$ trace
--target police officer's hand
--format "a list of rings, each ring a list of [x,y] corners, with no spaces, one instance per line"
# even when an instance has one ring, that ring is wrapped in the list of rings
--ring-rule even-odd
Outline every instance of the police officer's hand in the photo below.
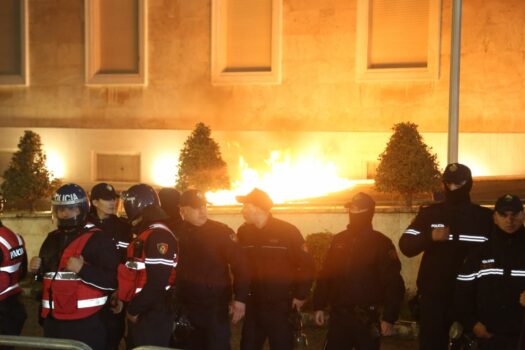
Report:
[[[384,336],[389,336],[393,335],[394,331],[394,326],[393,324],[386,321],[382,320],[380,324],[381,331],[381,335]]]
[[[42,260],[40,257],[36,256],[31,258],[29,266],[29,271],[33,273],[37,273],[40,268],[41,268]]]
[[[446,227],[441,227],[433,228],[432,233],[432,240],[435,241],[446,241],[449,239],[450,229],[448,226],[444,226]]]
[[[316,325],[321,326],[324,324],[325,320],[325,315],[323,310],[316,310],[314,313],[314,318]]]
[[[113,313],[114,314],[118,314],[122,311],[123,307],[123,303],[122,301],[118,299],[118,294],[119,293],[115,292],[110,296],[110,302],[111,310]]]
[[[522,306],[525,307],[525,291],[524,291],[520,294],[520,298],[519,301]]]
[[[292,303],[292,310],[295,309],[298,311],[300,311],[303,305],[305,304],[306,300],[307,299],[299,299],[293,298]]]
[[[132,323],[136,323],[138,320],[138,315],[132,315],[128,313],[126,313],[126,319],[130,321]]]
[[[478,322],[474,325],[473,329],[473,333],[477,336],[475,337],[487,339],[492,338],[493,334],[489,333],[485,325],[480,322]]]
[[[77,273],[79,273],[83,266],[84,262],[84,259],[81,255],[77,257],[73,257],[73,256],[68,259],[66,266],[66,270],[69,271]]]
[[[235,324],[243,318],[245,314],[246,307],[245,303],[237,301],[233,301],[230,305],[230,310],[229,312],[232,316],[231,320],[232,324]]]

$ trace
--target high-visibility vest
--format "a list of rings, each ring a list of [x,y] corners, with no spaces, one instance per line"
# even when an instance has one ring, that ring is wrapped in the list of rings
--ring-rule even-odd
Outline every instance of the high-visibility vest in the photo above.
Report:
[[[175,269],[177,262],[177,256],[176,252],[172,258],[164,259],[150,259],[146,258],[144,249],[141,249],[140,256],[135,256],[135,247],[139,245],[144,248],[148,239],[151,234],[155,229],[159,229],[167,231],[175,237],[171,230],[166,225],[159,223],[155,223],[151,225],[129,244],[127,251],[127,262],[118,266],[118,296],[120,300],[127,301],[131,301],[142,289],[146,285],[147,279],[146,264],[160,264],[173,266],[166,286],[166,290],[170,289],[175,279]]]
[[[10,296],[21,292],[21,289],[19,285],[20,273],[20,268],[26,257],[25,247],[23,238],[14,232],[3,226],[0,229],[0,248],[3,258],[0,264],[0,300],[3,300]]]
[[[87,225],[83,228],[87,231],[81,233],[65,248],[59,263],[59,267],[57,272],[48,272],[44,274],[43,283],[42,309],[41,316],[45,319],[52,311],[52,316],[57,319],[68,320],[82,319],[94,314],[103,308],[108,299],[107,292],[95,286],[84,281],[75,272],[64,271],[69,257],[76,257],[80,256],[86,244],[93,234],[97,234],[101,231],[92,225]]]

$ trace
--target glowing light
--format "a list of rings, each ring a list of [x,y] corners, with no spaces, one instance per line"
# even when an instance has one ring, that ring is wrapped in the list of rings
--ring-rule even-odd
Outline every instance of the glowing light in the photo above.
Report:
[[[210,192],[206,193],[208,201],[215,205],[237,204],[234,196],[246,194],[255,187],[262,189],[270,195],[275,203],[284,203],[301,199],[320,196],[350,188],[360,181],[353,181],[339,177],[336,165],[332,162],[325,160],[320,154],[302,154],[294,159],[289,153],[280,151],[272,151],[266,162],[268,171],[259,171],[252,168],[241,157],[239,161],[240,176],[238,181],[233,181],[231,191],[222,191]]]
[[[50,173],[50,179],[61,178],[65,178],[65,162],[62,156],[57,152],[53,150],[46,150],[46,166]]]
[[[165,154],[160,156],[153,162],[152,173],[152,178],[155,184],[165,187],[173,187],[175,184],[177,171],[178,157],[173,154]]]

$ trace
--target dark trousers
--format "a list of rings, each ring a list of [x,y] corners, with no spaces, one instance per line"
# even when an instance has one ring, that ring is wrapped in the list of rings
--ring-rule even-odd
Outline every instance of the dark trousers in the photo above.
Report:
[[[496,334],[492,338],[488,339],[479,339],[479,348],[482,350],[517,350],[519,341],[519,335],[501,335]]]
[[[120,313],[114,314],[109,308],[106,310],[104,310],[107,324],[108,336],[108,341],[107,350],[118,350],[121,341],[124,336],[125,330],[125,314],[126,312],[124,308]]]
[[[136,323],[127,322],[128,330],[126,342],[127,349],[131,349],[140,346],[152,346],[169,347],[171,334],[173,327],[174,318],[171,312],[165,309],[152,309],[140,315]]]
[[[107,329],[106,320],[102,313],[104,311],[100,311],[86,318],[75,320],[59,320],[49,316],[44,319],[43,324],[44,336],[54,338],[69,339],[83,342],[89,346],[94,350],[105,350],[107,347]]]
[[[190,350],[230,350],[230,330],[228,310],[228,303],[214,305],[195,305],[187,306],[188,316],[193,328],[189,333],[185,349]]]
[[[342,310],[334,309],[330,315],[329,325],[326,342],[325,350],[348,350],[352,349],[361,350],[378,350],[380,345],[379,324],[379,315],[375,312],[371,312],[367,315],[358,316],[353,310]]]
[[[20,335],[24,325],[27,315],[24,305],[20,302],[19,297],[19,293],[14,295],[10,296],[0,302],[0,334],[5,335]],[[0,347],[0,350],[13,349],[13,347]]]
[[[267,303],[257,303],[251,300],[247,305],[245,318],[242,330],[241,346],[241,350],[261,350],[266,339],[268,338],[270,350],[289,350],[293,349],[293,332],[292,325],[289,320],[291,309],[291,301],[278,302],[273,304]]]
[[[19,298],[19,294],[15,294],[8,297],[0,302],[0,334],[5,335],[20,335],[24,324],[27,317],[27,314],[24,305],[20,302]]]
[[[454,318],[452,305],[451,301],[440,298],[424,296],[423,294],[420,300],[420,329],[419,340],[420,350],[447,350],[449,341],[449,330]]]

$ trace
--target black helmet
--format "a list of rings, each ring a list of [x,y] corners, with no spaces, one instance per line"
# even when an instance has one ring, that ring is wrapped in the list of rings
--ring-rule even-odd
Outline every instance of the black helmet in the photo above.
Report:
[[[138,184],[131,186],[128,190],[123,192],[122,197],[123,202],[125,211],[128,218],[131,221],[137,218],[142,213],[145,208],[153,205],[160,206],[160,201],[157,193],[150,185],[144,184]]]
[[[86,192],[78,184],[70,183],[62,186],[52,195],[52,213],[54,218],[56,219],[58,228],[63,229],[68,229],[77,227],[83,225],[87,217],[89,210],[89,201]],[[76,216],[65,219],[58,218],[57,213],[58,209],[65,207],[78,208],[79,212]]]

